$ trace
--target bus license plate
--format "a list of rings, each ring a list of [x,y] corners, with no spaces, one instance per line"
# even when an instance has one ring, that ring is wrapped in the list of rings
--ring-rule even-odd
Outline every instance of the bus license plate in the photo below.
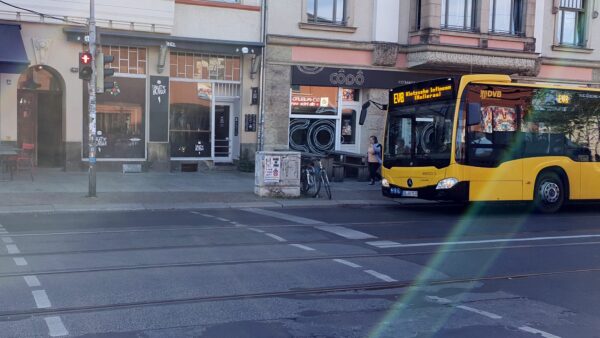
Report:
[[[418,197],[418,191],[411,191],[403,190],[401,194],[404,197]]]

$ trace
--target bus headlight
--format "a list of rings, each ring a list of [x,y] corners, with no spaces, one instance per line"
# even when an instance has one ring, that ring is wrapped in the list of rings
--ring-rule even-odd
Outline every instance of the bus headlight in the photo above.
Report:
[[[383,178],[381,181],[381,183],[382,187],[387,188],[391,187],[390,186],[389,181],[387,179]]]
[[[436,190],[445,190],[453,188],[458,182],[459,181],[455,178],[447,178],[438,182],[437,187],[436,185]]]

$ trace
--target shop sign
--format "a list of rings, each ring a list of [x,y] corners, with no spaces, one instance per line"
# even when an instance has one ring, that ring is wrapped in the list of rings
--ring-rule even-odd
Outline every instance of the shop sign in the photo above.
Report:
[[[297,107],[328,107],[329,105],[329,98],[327,97],[311,97],[294,95],[292,98],[292,103],[291,101],[292,106]]]
[[[150,141],[157,142],[168,142],[169,94],[169,78],[165,76],[151,76],[150,79],[150,135]]]
[[[280,182],[281,174],[281,156],[265,156],[264,175],[263,181],[266,183],[276,183]]]
[[[291,85],[327,86],[350,88],[377,88],[388,89],[420,81],[439,78],[448,75],[430,74],[419,72],[389,71],[362,69],[337,68],[329,67],[307,66],[292,66],[292,74]]]
[[[198,83],[197,86],[197,95],[199,99],[206,100],[211,100],[212,94],[212,88],[210,83]]]

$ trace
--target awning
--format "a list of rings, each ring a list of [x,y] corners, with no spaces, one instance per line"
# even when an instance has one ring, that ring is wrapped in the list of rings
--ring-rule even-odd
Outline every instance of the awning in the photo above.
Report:
[[[260,42],[254,42],[218,40],[183,37],[174,36],[165,34],[145,32],[123,31],[98,28],[99,42],[103,45],[127,46],[138,47],[153,47],[166,46],[174,50],[180,50],[192,52],[207,53],[215,53],[232,55],[241,53],[243,47],[247,47],[251,54],[261,54],[264,44]],[[63,29],[67,36],[67,41],[80,42],[85,42],[85,37],[88,33],[85,28],[75,27],[68,27]]]
[[[0,73],[5,73],[20,74],[28,67],[30,63],[28,60],[21,35],[21,27],[18,25],[0,24]]]

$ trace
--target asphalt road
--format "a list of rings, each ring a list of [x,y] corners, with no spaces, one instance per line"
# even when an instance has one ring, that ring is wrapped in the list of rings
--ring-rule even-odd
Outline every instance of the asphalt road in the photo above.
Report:
[[[58,336],[87,337],[397,337],[600,337],[600,205],[573,206],[556,215],[535,215],[524,205],[481,206],[425,205],[414,206],[191,210],[187,211],[0,215],[0,337],[37,337]]]

